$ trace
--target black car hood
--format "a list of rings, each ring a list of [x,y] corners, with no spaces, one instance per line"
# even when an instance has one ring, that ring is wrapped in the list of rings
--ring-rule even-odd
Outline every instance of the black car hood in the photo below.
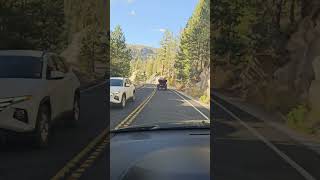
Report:
[[[125,133],[116,134],[111,140],[110,148],[111,152],[111,180],[132,180],[136,179],[143,180],[174,180],[178,179],[191,180],[203,180],[210,179],[210,130],[176,130],[174,131],[156,131]]]

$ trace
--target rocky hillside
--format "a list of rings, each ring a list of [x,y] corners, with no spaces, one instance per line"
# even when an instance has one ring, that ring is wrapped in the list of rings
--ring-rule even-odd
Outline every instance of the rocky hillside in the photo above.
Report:
[[[139,57],[143,60],[147,60],[148,58],[149,57],[154,56],[156,54],[157,48],[149,47],[150,46],[139,45],[129,44],[127,45],[130,50],[131,48],[132,55],[134,59],[135,59]]]
[[[245,100],[253,103],[263,105],[267,109],[279,111],[288,116],[288,122],[293,124],[299,128],[312,132],[318,131],[320,134],[320,123],[319,119],[320,115],[320,85],[319,74],[320,68],[319,64],[320,54],[320,2],[316,0],[309,2],[307,11],[303,11],[305,6],[302,6],[302,15],[299,15],[295,22],[295,25],[289,26],[281,24],[281,27],[290,27],[292,30],[285,31],[281,31],[283,39],[277,38],[272,38],[272,40],[277,40],[281,46],[275,48],[272,47],[270,52],[266,47],[259,52],[255,51],[255,56],[247,62],[243,63],[235,64],[216,61],[214,71],[212,76],[215,88],[235,96],[241,97]]]
[[[91,54],[93,46],[92,45],[94,41],[97,45],[94,47],[94,51],[98,51],[97,49],[102,46],[98,44],[102,33],[106,33],[107,29],[107,25],[109,25],[107,15],[108,14],[107,9],[108,11],[107,4],[108,6],[107,0],[84,1],[74,0],[64,0],[64,9],[66,24],[66,29],[68,36],[68,45],[62,54],[74,67],[76,69],[85,73],[92,72],[96,63],[92,62],[99,60],[97,56],[94,61],[92,58],[87,58],[93,56],[89,54]],[[103,58],[104,56],[100,57]]]
[[[88,27],[93,25],[97,27],[99,30],[103,29],[107,29],[107,0],[96,0],[90,1],[68,0],[64,0],[64,11],[66,18],[67,26],[69,33],[69,40],[71,40],[73,35],[78,32],[79,32]]]

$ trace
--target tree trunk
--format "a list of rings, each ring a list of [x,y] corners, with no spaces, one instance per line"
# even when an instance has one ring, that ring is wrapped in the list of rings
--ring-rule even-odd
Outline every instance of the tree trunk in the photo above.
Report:
[[[279,23],[281,23],[281,19],[282,9],[283,0],[278,0],[276,4],[275,20],[274,21],[276,30],[278,31],[276,32],[280,32],[281,28],[281,24]]]
[[[311,10],[309,9],[310,5],[311,1],[310,3],[311,0],[301,0],[301,17],[303,18],[307,16],[308,16],[308,15]]]
[[[291,0],[290,15],[290,24],[293,25],[294,25],[295,21],[295,6],[296,0]]]
[[[91,61],[89,60],[91,63],[91,73],[94,73],[95,71],[95,49],[94,40],[92,43],[92,57]]]

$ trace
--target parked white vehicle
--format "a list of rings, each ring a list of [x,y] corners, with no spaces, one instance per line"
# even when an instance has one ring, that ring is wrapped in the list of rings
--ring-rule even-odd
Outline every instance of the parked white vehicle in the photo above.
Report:
[[[110,80],[110,103],[120,105],[123,109],[126,105],[126,102],[130,99],[134,101],[135,99],[135,87],[132,83],[128,78],[118,77],[111,77]]]
[[[73,125],[79,120],[80,114],[80,90],[79,92],[80,83],[77,77],[65,63],[63,58],[53,53],[38,51],[12,51],[0,51],[0,131],[5,135],[12,133],[24,133],[31,134],[38,146],[43,147],[47,146],[49,142],[51,131],[51,127],[52,123],[67,112],[72,114],[71,118],[67,118],[68,122]]]

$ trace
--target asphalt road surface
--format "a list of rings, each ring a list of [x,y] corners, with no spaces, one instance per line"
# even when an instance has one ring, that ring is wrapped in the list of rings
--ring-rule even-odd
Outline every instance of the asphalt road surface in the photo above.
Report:
[[[320,179],[320,159],[319,155],[261,121],[216,97],[212,96],[214,100],[211,105],[212,109],[211,113],[213,128],[212,135],[214,142],[211,150],[213,157],[211,176],[217,180],[281,180],[285,179],[296,180],[311,180]],[[109,129],[107,125],[107,105],[105,101],[106,91],[105,86],[100,86],[81,93],[81,118],[78,128],[68,128],[58,124],[56,128],[52,143],[48,149],[40,150],[31,147],[28,141],[15,140],[8,145],[0,145],[0,179],[7,180],[23,179],[30,180],[39,179],[43,180],[52,178],[59,171],[75,156],[105,129]],[[171,90],[166,91],[156,91],[150,100],[130,124],[135,125],[154,122],[194,120],[202,120],[210,116],[210,111],[187,97],[177,94]],[[136,101],[128,103],[126,109],[110,108],[110,129],[115,128],[152,94],[155,89],[154,85],[146,85],[136,91]],[[80,179],[87,180],[100,180],[108,179],[108,150],[104,150],[81,174]]]
[[[213,137],[214,135],[213,154],[213,177],[217,180],[230,180],[234,179],[239,180],[301,180],[305,179],[310,180],[320,179],[320,156],[313,151],[298,143],[283,133],[278,131],[262,121],[248,114],[229,104],[213,95],[214,102],[210,105],[214,108],[212,114],[214,124]],[[218,106],[218,103],[223,106]]]
[[[210,113],[209,109],[206,108],[191,100],[187,97],[177,95],[174,91],[170,90],[165,91],[159,90],[161,91],[156,91],[154,95],[146,105],[141,111],[134,119],[130,125],[139,125],[147,123],[168,122],[177,122],[187,120],[204,120],[209,117]],[[155,89],[155,85],[145,85],[144,87],[137,89],[136,94],[136,100],[133,102],[128,102],[126,108],[122,109],[114,107],[110,109],[110,125],[111,129],[115,128],[118,124],[122,122],[127,116],[145,100],[152,94]],[[103,158],[107,158],[108,153],[105,152],[89,169],[85,172],[81,178],[83,180],[96,179],[100,179],[101,175],[101,170],[105,166]],[[202,113],[200,113],[194,108],[196,108]],[[188,104],[191,103],[192,105]]]
[[[276,130],[260,120],[224,101],[213,95],[212,110],[211,114],[213,127],[212,136],[214,142],[211,147],[213,159],[211,177],[216,180],[271,180],[281,180],[285,179],[296,180],[301,180],[305,179],[310,180],[320,179],[320,170],[319,172],[320,159],[319,155],[300,144],[289,137],[285,134]],[[200,120],[205,118],[202,114],[209,117],[210,111],[184,96],[182,98],[172,91],[157,91],[148,103],[139,114],[132,122],[133,125],[155,122],[170,121],[193,120]],[[137,101],[130,103],[126,109],[111,108],[111,128],[115,127],[150,95],[152,94],[153,86],[147,86],[137,91]],[[82,179],[88,179],[99,176],[104,165],[102,159],[107,157],[108,153],[105,153],[84,174]],[[188,104],[183,98],[187,99],[192,105]],[[195,106],[201,113],[200,113],[191,105]]]

